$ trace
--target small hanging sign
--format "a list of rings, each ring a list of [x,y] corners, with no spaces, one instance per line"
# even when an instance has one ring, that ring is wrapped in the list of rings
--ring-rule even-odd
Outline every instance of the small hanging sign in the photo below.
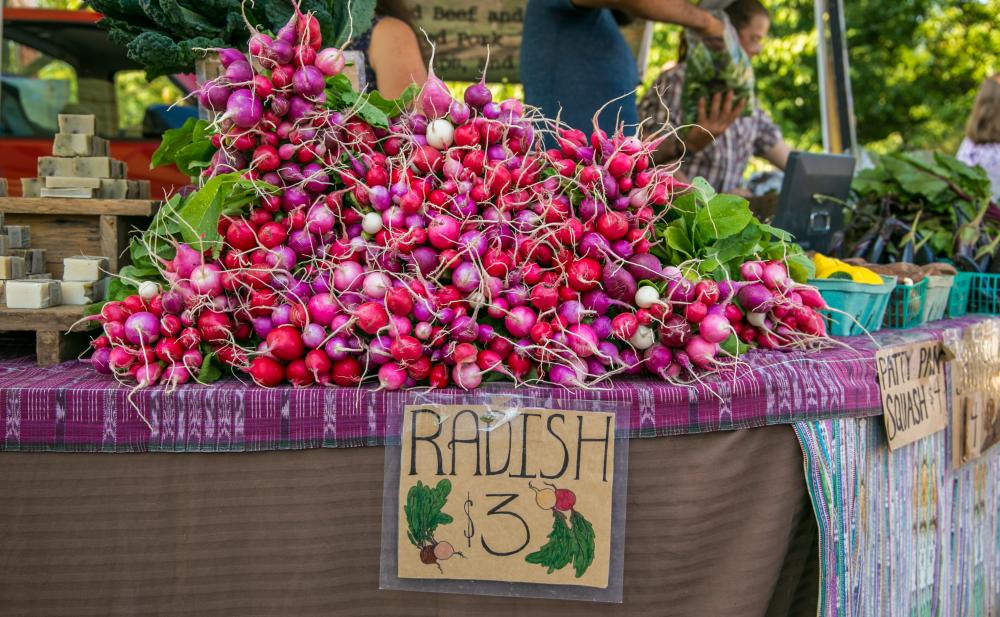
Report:
[[[945,354],[939,341],[928,341],[884,348],[876,351],[876,366],[881,392],[883,416],[890,449],[895,450],[944,429],[947,425],[947,411],[945,373]]]

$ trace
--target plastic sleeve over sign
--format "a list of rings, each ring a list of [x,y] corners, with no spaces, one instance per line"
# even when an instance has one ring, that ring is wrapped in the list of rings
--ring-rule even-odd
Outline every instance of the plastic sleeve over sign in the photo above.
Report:
[[[628,449],[628,401],[614,403],[585,399],[563,401],[558,390],[544,389],[515,392],[484,389],[466,393],[410,393],[401,412],[391,414],[386,447],[380,589],[609,602],[622,602]]]

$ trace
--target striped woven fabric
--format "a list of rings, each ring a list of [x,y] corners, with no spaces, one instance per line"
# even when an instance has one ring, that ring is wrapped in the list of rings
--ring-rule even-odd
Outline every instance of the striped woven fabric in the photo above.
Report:
[[[420,393],[378,391],[371,388],[260,388],[234,378],[208,386],[188,385],[167,393],[161,386],[135,391],[93,371],[84,362],[70,362],[50,368],[36,368],[24,357],[3,359],[0,353],[0,450],[33,450],[111,452],[171,451],[179,452],[262,451],[266,450],[380,445],[406,403],[417,401]],[[875,340],[883,344],[940,337],[944,329],[969,325],[982,317],[968,317],[957,320],[939,322],[903,333],[888,332],[842,340],[837,346],[817,353],[751,351],[740,368],[688,387],[647,380],[620,380],[603,389],[521,388],[516,391],[527,404],[567,409],[577,407],[612,409],[628,416],[630,437],[649,437],[747,428],[794,422],[877,415],[881,409],[874,367]],[[435,393],[442,401],[471,403],[515,392],[513,388],[500,385],[470,393],[452,390]]]

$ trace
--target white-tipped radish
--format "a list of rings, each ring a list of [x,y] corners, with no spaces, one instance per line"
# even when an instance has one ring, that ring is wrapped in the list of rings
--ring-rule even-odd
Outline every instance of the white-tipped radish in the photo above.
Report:
[[[451,146],[454,140],[455,129],[449,121],[441,118],[429,122],[426,132],[427,145],[440,150],[444,150]]]
[[[746,321],[756,328],[765,328],[766,313],[750,312],[746,314]]]
[[[642,286],[636,291],[635,298],[636,307],[645,308],[649,308],[658,302],[660,298],[659,293],[653,286]]]
[[[655,334],[653,330],[646,326],[640,325],[636,330],[635,334],[630,338],[629,342],[636,348],[642,350],[648,349],[650,347],[655,343]]]
[[[152,281],[144,281],[139,284],[138,293],[143,300],[150,301],[160,293],[160,286],[156,283]]]
[[[370,212],[365,214],[362,221],[362,228],[366,233],[373,234],[378,233],[383,227],[382,216],[378,213],[374,212]]]

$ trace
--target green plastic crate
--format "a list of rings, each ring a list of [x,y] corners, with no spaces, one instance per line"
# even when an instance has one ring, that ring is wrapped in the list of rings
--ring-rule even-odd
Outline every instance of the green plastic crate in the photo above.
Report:
[[[927,283],[926,297],[923,307],[923,311],[922,322],[925,323],[942,319],[948,306],[950,294],[954,281],[955,276],[949,275],[931,275],[926,277]]]
[[[819,290],[827,304],[834,311],[820,311],[827,320],[828,332],[835,336],[852,336],[875,331],[881,328],[892,291],[896,285],[896,278],[891,276],[882,276],[884,283],[880,285],[865,284],[842,279],[812,279],[807,282]]]
[[[949,295],[947,313],[948,317],[953,318],[964,316],[968,311],[970,287],[972,279],[972,274],[968,272],[959,272],[954,278],[953,284]]]
[[[893,291],[886,311],[884,325],[889,328],[898,329],[904,329],[922,325],[928,285],[927,277],[912,285],[898,284]]]
[[[992,274],[970,273],[968,312],[977,313],[1000,314],[1000,274]]]

